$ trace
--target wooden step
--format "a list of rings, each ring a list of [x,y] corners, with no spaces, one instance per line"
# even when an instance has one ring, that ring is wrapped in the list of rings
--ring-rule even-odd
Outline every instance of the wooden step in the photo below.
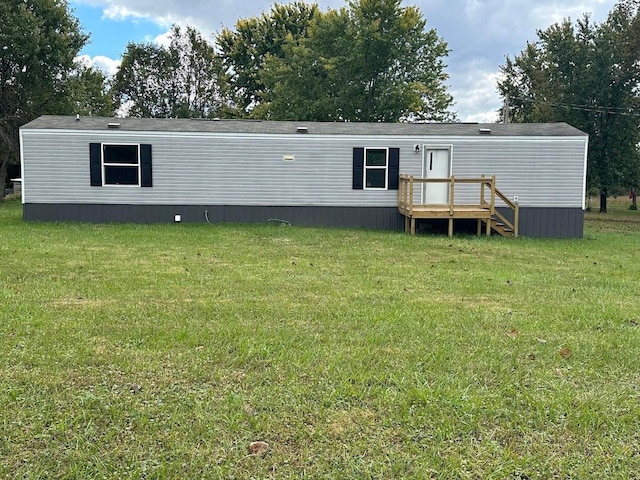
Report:
[[[506,237],[513,237],[514,235],[513,229],[511,227],[507,227],[503,222],[498,220],[498,219],[494,217],[490,219],[492,229],[499,234]]]

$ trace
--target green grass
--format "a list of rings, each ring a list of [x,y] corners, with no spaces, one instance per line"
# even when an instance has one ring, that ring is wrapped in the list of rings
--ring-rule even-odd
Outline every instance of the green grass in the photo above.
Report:
[[[425,236],[411,237],[400,233],[258,225],[104,225],[22,222],[20,203],[11,200],[0,207],[0,478],[466,478],[470,479],[633,478],[640,477],[640,247],[640,214],[614,207],[610,215],[589,214],[584,240],[555,240]],[[249,456],[246,448],[254,440],[268,441],[270,449],[265,455]]]

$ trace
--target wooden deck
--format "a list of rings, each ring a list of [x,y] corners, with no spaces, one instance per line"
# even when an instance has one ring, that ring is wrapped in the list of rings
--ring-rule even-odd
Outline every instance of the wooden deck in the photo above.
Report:
[[[400,180],[398,200],[398,210],[405,218],[405,231],[415,236],[417,219],[448,219],[448,235],[453,237],[454,223],[455,219],[477,219],[477,234],[481,235],[484,229],[485,235],[491,235],[492,231],[504,236],[518,237],[519,206],[516,202],[512,202],[496,188],[495,176],[488,178],[464,178],[432,179],[418,178],[411,176],[401,175]],[[447,183],[449,187],[449,202],[444,204],[430,204],[416,203],[415,187],[429,184]],[[479,184],[479,200],[477,204],[455,204],[456,185]],[[500,198],[505,205],[513,210],[513,221],[509,221],[506,217],[496,210],[496,198]]]

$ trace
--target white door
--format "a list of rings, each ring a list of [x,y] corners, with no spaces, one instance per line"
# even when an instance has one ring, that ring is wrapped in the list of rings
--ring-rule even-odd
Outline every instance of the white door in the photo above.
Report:
[[[430,149],[427,147],[423,149],[423,177],[428,179],[441,178],[447,179],[450,178],[450,149]],[[422,195],[422,204],[447,204],[449,201],[449,183],[424,183]]]

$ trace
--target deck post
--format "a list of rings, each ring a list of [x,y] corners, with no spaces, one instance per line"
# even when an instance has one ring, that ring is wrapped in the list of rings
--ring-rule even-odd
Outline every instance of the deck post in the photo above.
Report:
[[[484,205],[485,201],[485,184],[483,180],[480,185],[480,205]],[[485,179],[485,175],[483,173],[480,178],[484,180]]]
[[[448,235],[449,237],[453,237],[453,217],[450,217],[448,223]]]
[[[405,210],[409,210],[409,180],[408,176],[404,176],[404,206]]]
[[[496,187],[496,179],[495,175],[492,175],[491,180],[491,187],[490,214],[490,218],[488,219],[486,231],[487,236],[491,236],[491,226],[492,220],[495,214],[495,209]]]
[[[490,212],[492,217],[495,213],[495,209],[496,191],[496,178],[494,174],[491,178],[491,197]]]
[[[455,177],[452,175],[450,178],[449,202],[449,206],[450,214],[452,217],[454,213],[454,193],[455,181]]]
[[[482,232],[482,220],[479,218],[478,217],[477,224],[477,235],[480,236]]]
[[[411,235],[414,236],[416,232],[415,227],[415,218],[411,217],[410,221],[410,225]]]
[[[407,176],[403,176],[403,209],[406,211],[408,207],[408,180]]]
[[[410,175],[409,180],[409,210],[411,217],[413,217],[413,213],[414,195],[414,177]]]
[[[519,203],[515,202],[514,218],[513,229],[513,236],[517,238],[519,235]]]

